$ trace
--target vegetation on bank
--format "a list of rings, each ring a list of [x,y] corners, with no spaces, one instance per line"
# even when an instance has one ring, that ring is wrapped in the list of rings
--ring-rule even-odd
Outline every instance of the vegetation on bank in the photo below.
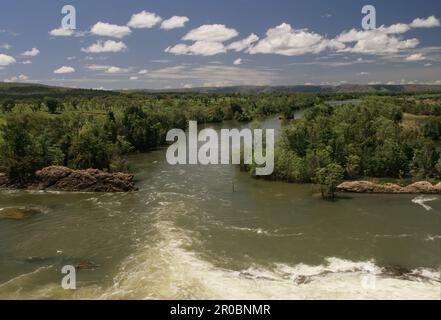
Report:
[[[271,179],[303,183],[316,183],[320,185],[323,198],[334,198],[337,185],[344,179],[353,180],[363,177],[409,178],[413,180],[424,179],[441,179],[441,118],[438,114],[440,103],[432,103],[425,105],[425,110],[418,113],[428,115],[416,126],[405,125],[402,112],[417,107],[397,104],[396,98],[370,97],[364,103],[357,105],[341,105],[333,106],[322,104],[309,109],[305,112],[304,119],[298,120],[286,127],[275,152],[275,169]],[[416,105],[420,104],[419,99],[413,99]]]

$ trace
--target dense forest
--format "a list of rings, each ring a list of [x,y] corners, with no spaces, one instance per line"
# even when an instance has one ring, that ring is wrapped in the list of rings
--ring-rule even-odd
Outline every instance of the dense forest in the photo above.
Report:
[[[77,169],[94,168],[112,171],[127,170],[125,155],[135,152],[146,152],[164,144],[167,131],[173,128],[185,128],[190,120],[207,123],[229,120],[246,121],[276,114],[285,120],[284,133],[276,148],[275,173],[269,178],[293,182],[315,182],[327,187],[331,193],[337,181],[362,177],[419,178],[441,178],[440,142],[441,130],[441,94],[431,93],[378,94],[374,93],[207,93],[123,92],[88,90],[76,90],[38,86],[9,87],[5,86],[0,89],[0,172],[6,173],[12,181],[23,183],[33,178],[35,171],[48,165],[62,165]],[[359,99],[359,104],[330,105],[327,100]],[[304,119],[294,119],[294,113],[302,108],[306,110]]]

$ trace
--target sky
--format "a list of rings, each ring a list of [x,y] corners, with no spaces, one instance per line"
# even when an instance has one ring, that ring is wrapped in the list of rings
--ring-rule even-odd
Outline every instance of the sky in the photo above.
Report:
[[[202,0],[78,0],[66,1],[44,0],[2,0],[0,4],[0,81],[40,83],[59,86],[105,89],[158,89],[245,85],[335,85],[347,83],[358,84],[441,84],[441,0],[400,1],[396,0],[380,1],[339,0],[329,1],[307,0],[224,0],[220,1]],[[366,5],[374,5],[376,13],[376,29],[364,30],[362,26],[362,8]],[[76,30],[62,28],[62,7],[69,4],[75,8]]]

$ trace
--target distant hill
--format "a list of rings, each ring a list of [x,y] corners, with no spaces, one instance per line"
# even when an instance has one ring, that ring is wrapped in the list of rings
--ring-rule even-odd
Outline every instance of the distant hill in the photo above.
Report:
[[[99,95],[116,95],[121,94],[115,91],[108,91],[89,89],[81,89],[61,87],[42,85],[44,84],[20,83],[8,83],[0,82],[0,99],[10,98],[15,99],[40,99],[45,97],[49,97],[60,98],[67,96],[89,96],[91,97]]]
[[[220,87],[207,87],[183,89],[141,90],[145,92],[188,92],[211,93],[259,93],[282,92],[286,92],[293,93],[297,92],[308,93],[400,93],[423,92],[441,92],[441,85],[360,85],[354,85],[348,84],[346,85],[333,86],[329,85],[305,85],[283,86],[242,86]]]
[[[349,85],[351,84],[336,86],[325,85],[323,86],[307,86],[303,85],[291,86],[242,86],[220,87],[207,87],[184,89],[173,89],[155,90],[147,89],[125,90],[116,90],[110,91],[90,89],[83,89],[49,86],[40,84],[20,83],[0,83],[0,99],[12,98],[13,99],[40,99],[46,97],[62,98],[68,96],[72,97],[77,96],[87,97],[102,96],[108,96],[126,94],[172,93],[205,93],[232,94],[237,93],[250,94],[279,92],[294,93],[298,92],[305,93],[390,93],[435,92],[441,92],[441,85]]]

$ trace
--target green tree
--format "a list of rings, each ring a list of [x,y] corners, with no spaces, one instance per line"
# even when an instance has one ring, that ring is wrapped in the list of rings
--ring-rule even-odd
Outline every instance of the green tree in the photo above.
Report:
[[[52,98],[46,98],[45,101],[45,103],[49,113],[53,114],[57,112],[60,108],[61,106],[61,102],[60,104],[59,100]]]
[[[101,169],[110,169],[112,158],[112,154],[113,150],[112,145],[107,139],[105,134],[99,124],[94,124],[88,123],[83,126],[78,135],[73,140],[69,151],[70,159],[70,166],[77,169],[86,169],[90,168]]]
[[[338,185],[342,180],[344,175],[344,169],[340,165],[335,163],[331,163],[325,167],[317,170],[316,177],[316,182],[320,184],[321,192],[323,199],[335,199],[335,195],[336,189]]]

